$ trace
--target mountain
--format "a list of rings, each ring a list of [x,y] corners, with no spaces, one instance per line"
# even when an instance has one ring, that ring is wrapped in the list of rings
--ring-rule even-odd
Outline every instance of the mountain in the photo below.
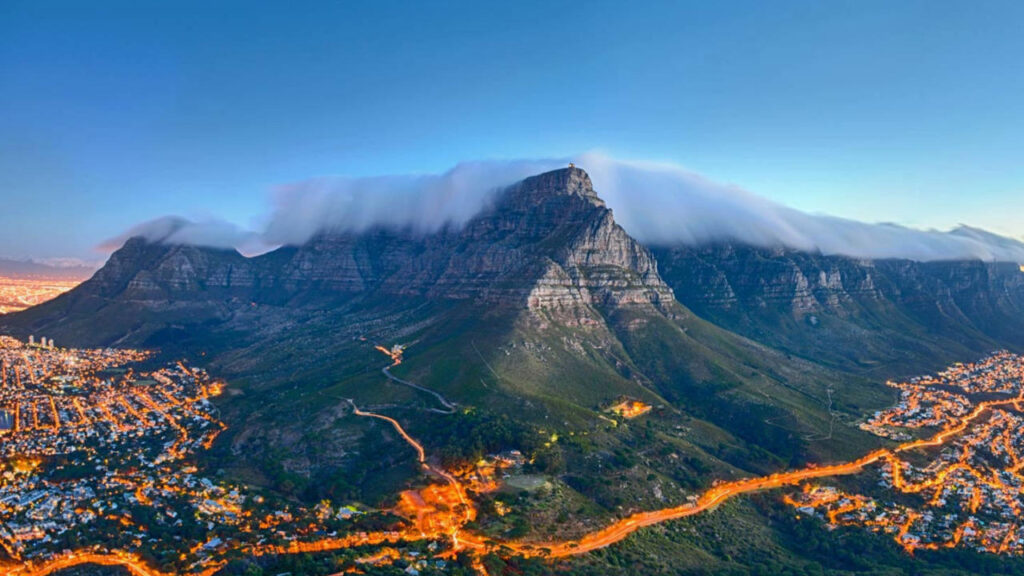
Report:
[[[529,178],[504,190],[491,207],[462,227],[424,235],[406,230],[375,229],[359,234],[322,233],[305,244],[247,259],[234,251],[170,244],[138,238],[129,239],[90,280],[55,300],[3,320],[2,330],[19,335],[44,335],[69,346],[126,345],[161,349],[165,355],[196,357],[237,386],[222,408],[231,421],[230,465],[263,482],[308,483],[336,469],[349,470],[367,465],[354,454],[361,423],[337,423],[344,411],[324,398],[353,397],[364,401],[436,407],[430,399],[400,386],[383,384],[377,369],[385,360],[371,345],[408,344],[401,376],[438,391],[458,404],[477,407],[483,419],[510,419],[515,430],[543,429],[566,438],[584,432],[606,449],[634,442],[639,431],[609,433],[603,410],[622,397],[636,398],[660,408],[676,426],[685,421],[702,430],[692,438],[662,439],[688,454],[688,459],[650,464],[692,484],[710,479],[696,470],[727,469],[772,470],[792,462],[858,452],[869,439],[854,427],[828,432],[836,414],[829,413],[825,382],[856,382],[838,407],[852,415],[861,406],[880,406],[888,396],[882,389],[787,356],[708,323],[679,303],[659,272],[651,252],[624,231],[595,192],[586,172],[572,167]],[[547,448],[563,459],[594,465],[581,446]],[[451,453],[462,453],[458,440],[427,436],[426,442]],[[427,414],[416,421],[454,420]],[[529,440],[523,450],[542,451]],[[476,449],[501,443],[481,441]]]
[[[1024,251],[1024,242],[1017,239],[992,233],[985,230],[963,225],[961,225],[949,232],[950,235],[966,238],[983,244],[992,247],[994,252],[1001,252],[1005,254],[1018,254]]]
[[[0,319],[3,333],[52,337],[59,345],[144,347],[160,351],[157,360],[188,357],[230,383],[216,404],[229,427],[199,464],[229,479],[259,485],[287,498],[354,500],[388,508],[398,490],[424,480],[413,454],[389,426],[352,416],[350,400],[388,412],[423,443],[429,456],[455,468],[490,452],[519,449],[528,457],[527,472],[551,486],[543,495],[517,496],[513,515],[485,514],[478,527],[495,535],[578,535],[632,511],[676,505],[716,479],[768,473],[793,466],[857,457],[883,442],[855,426],[861,417],[892,402],[884,378],[936,369],[945,359],[968,360],[993,347],[1024,345],[1019,333],[1024,276],[1015,265],[956,262],[867,261],[733,245],[678,247],[643,246],[620,227],[583,170],[569,167],[528,178],[509,187],[465,226],[430,233],[378,228],[359,233],[323,231],[306,243],[250,258],[225,250],[131,237],[87,282],[48,303]],[[761,511],[730,507],[728,522],[757,528],[759,546],[776,547]],[[626,398],[650,405],[648,416],[630,421],[608,410]],[[374,347],[404,346],[401,364],[382,374],[391,360]]]
[[[907,260],[867,260],[731,244],[697,247],[653,247],[663,275],[680,300],[704,318],[770,346],[808,358],[846,368],[888,367],[915,363],[923,367],[976,356],[999,347],[1024,348],[1024,273],[1016,263],[969,261],[916,262]]]
[[[671,292],[659,278],[649,252],[625,234],[593,190],[588,176],[580,169],[571,169],[529,178],[507,191],[502,201],[461,230],[422,236],[405,231],[374,230],[361,234],[320,234],[301,247],[287,247],[256,258],[246,258],[234,251],[150,242],[140,237],[131,238],[78,293],[79,298],[91,297],[139,303],[155,310],[185,301],[209,301],[212,297],[241,298],[262,302],[343,299],[362,293],[421,296],[486,301],[507,305],[557,306],[599,300],[655,304],[661,299],[672,301]]]
[[[244,317],[250,306],[266,305],[294,308],[332,306],[359,297],[402,297],[432,300],[463,300],[505,309],[523,307],[559,314],[586,314],[591,305],[637,305],[666,310],[675,303],[671,292],[658,275],[650,252],[626,234],[594,192],[589,177],[580,169],[567,169],[530,178],[509,189],[496,205],[460,230],[446,230],[432,235],[377,229],[361,234],[321,234],[299,247],[286,247],[256,258],[245,258],[235,251],[167,244],[138,237],[129,239],[90,280],[60,299],[23,315],[11,327],[50,332],[70,343],[144,343],[149,331],[159,329],[160,322],[204,322]],[[154,319],[129,328],[116,320],[130,310],[135,316]],[[97,324],[106,326],[107,341],[94,330]]]

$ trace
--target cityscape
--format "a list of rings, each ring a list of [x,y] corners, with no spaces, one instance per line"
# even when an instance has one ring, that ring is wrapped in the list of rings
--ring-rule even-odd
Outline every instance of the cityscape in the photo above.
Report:
[[[398,562],[413,569],[442,568],[462,553],[478,573],[486,574],[480,555],[490,553],[549,558],[578,555],[611,545],[643,527],[712,510],[733,496],[779,487],[802,485],[799,491],[782,497],[801,514],[820,518],[829,526],[860,526],[890,535],[907,551],[965,546],[996,554],[1024,553],[1024,536],[1016,528],[1024,491],[1024,358],[1007,352],[995,353],[976,363],[958,364],[937,375],[888,384],[900,393],[900,403],[874,415],[861,426],[884,438],[905,441],[892,448],[882,448],[855,461],[715,484],[682,506],[633,514],[577,540],[558,542],[494,541],[464,528],[479,515],[474,497],[500,489],[508,474],[523,466],[523,456],[516,451],[491,455],[462,470],[446,470],[437,465],[395,418],[361,410],[349,399],[353,415],[385,421],[415,451],[429,483],[401,494],[393,510],[368,510],[352,504],[324,501],[309,509],[202,476],[189,458],[208,447],[225,428],[212,401],[225,386],[202,370],[180,362],[142,369],[152,356],[144,350],[66,349],[43,337],[26,342],[0,337],[0,448],[4,464],[0,486],[0,540],[7,574],[40,576],[82,564],[120,565],[139,575],[216,573],[232,558],[352,550],[358,552],[339,564],[339,572]],[[874,495],[847,492],[841,487],[808,482],[859,473],[876,475]],[[649,405],[626,399],[612,408],[621,418],[638,418],[649,412]],[[401,363],[403,347],[381,348],[395,365]]]
[[[198,474],[189,457],[209,447],[225,427],[210,399],[220,394],[224,385],[203,371],[180,362],[138,373],[133,366],[148,360],[150,353],[134,350],[83,350],[59,348],[46,337],[26,343],[0,336],[0,364],[4,381],[0,385],[0,448],[4,464],[0,481],[0,544],[7,558],[0,563],[5,574],[41,576],[84,564],[121,565],[135,574],[214,574],[232,557],[323,552],[372,546],[384,548],[355,557],[348,569],[403,560],[412,566],[443,568],[456,551],[483,544],[479,541],[459,542],[459,529],[477,516],[468,492],[481,493],[498,489],[498,473],[524,463],[517,452],[489,457],[467,469],[450,473],[428,464],[422,447],[393,419],[352,407],[354,415],[387,421],[415,448],[424,470],[439,482],[401,494],[394,511],[368,511],[324,501],[309,509],[245,491],[243,487],[220,484]],[[358,522],[369,512],[378,512],[372,532]],[[398,550],[395,544],[423,544]]]
[[[52,299],[70,290],[79,284],[80,280],[61,278],[42,278],[30,276],[0,276],[0,314],[20,311]]]
[[[805,485],[802,492],[785,499],[802,513],[822,517],[832,526],[859,526],[889,534],[907,551],[965,546],[992,553],[1021,554],[1024,550],[1024,534],[1018,533],[1024,490],[1024,358],[1000,351],[976,363],[958,364],[934,376],[887,383],[901,392],[899,404],[875,415],[861,426],[883,437],[910,441],[914,432],[942,430],[954,433],[934,436],[934,441],[913,440],[884,456],[873,474],[877,475],[878,496],[847,492],[834,486]],[[955,422],[969,423],[962,430]]]
[[[0,544],[6,553],[5,574],[48,574],[73,565],[89,563],[124,565],[147,574],[159,573],[153,565],[169,567],[173,573],[210,573],[223,565],[223,556],[243,542],[269,550],[278,545],[277,533],[306,534],[313,528],[306,517],[316,519],[318,530],[325,530],[359,512],[325,503],[311,511],[268,507],[261,496],[248,496],[238,487],[220,485],[198,475],[186,459],[198,450],[207,449],[224,427],[209,399],[219,394],[223,385],[201,370],[178,363],[139,373],[130,366],[146,360],[150,354],[133,350],[73,350],[54,347],[51,339],[28,345],[6,337],[0,338],[0,362],[3,378],[0,399],[4,426],[0,436],[4,466],[0,486]]]

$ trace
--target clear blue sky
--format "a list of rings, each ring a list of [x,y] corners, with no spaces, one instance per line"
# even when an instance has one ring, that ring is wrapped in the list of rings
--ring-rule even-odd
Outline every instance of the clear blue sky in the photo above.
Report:
[[[98,257],[91,247],[141,220],[169,213],[197,216],[213,213],[243,224],[266,209],[268,192],[276,185],[316,176],[443,170],[463,159],[561,156],[597,148],[619,157],[674,161],[720,181],[731,182],[797,208],[863,219],[945,228],[962,221],[1018,237],[1024,234],[1024,6],[1022,2],[653,2],[639,9],[635,2],[354,2],[209,2],[4,0],[0,13],[0,255]]]

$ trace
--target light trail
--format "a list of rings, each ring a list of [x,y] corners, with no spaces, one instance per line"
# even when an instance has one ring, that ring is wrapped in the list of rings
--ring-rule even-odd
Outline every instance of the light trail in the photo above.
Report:
[[[152,426],[152,423],[144,415],[128,402],[127,398],[123,396],[118,396],[118,402],[125,407],[128,413],[136,419],[142,426],[147,428]]]
[[[805,480],[853,474],[862,471],[864,467],[886,459],[893,459],[895,454],[926,447],[940,446],[950,438],[964,431],[967,426],[987,410],[996,406],[1011,405],[1024,399],[1024,394],[1012,399],[982,402],[970,413],[958,422],[949,426],[928,439],[912,441],[892,449],[879,449],[855,461],[836,465],[808,468],[791,472],[774,474],[764,477],[721,483],[702,494],[694,504],[654,511],[637,513],[616,522],[600,531],[587,535],[576,541],[534,544],[532,548],[547,548],[550,552],[544,555],[554,558],[581,554],[602,548],[620,541],[641,528],[667,521],[691,516],[712,509],[726,500],[744,494],[801,483]],[[501,543],[516,550],[516,545],[509,543]]]
[[[88,425],[90,422],[90,420],[86,414],[84,409],[79,399],[75,397],[72,402],[75,408],[79,415],[80,421],[76,424],[81,425]]]
[[[151,413],[156,411],[178,434],[178,438],[173,445],[169,448],[169,452],[176,458],[180,458],[185,455],[181,448],[189,439],[188,431],[182,426],[166,411],[161,407],[149,396],[144,392],[140,390],[134,390],[136,397],[140,403],[150,409]]]
[[[124,431],[128,429],[125,425],[121,423],[119,419],[113,414],[105,404],[98,404],[101,411],[106,417],[106,419],[112,423],[116,429],[120,431]]]
[[[386,416],[361,410],[356,406],[352,400],[347,399],[353,408],[353,414],[357,416],[376,418],[388,422],[417,453],[417,459],[424,469],[445,480],[450,486],[456,490],[460,504],[465,507],[466,522],[471,521],[476,514],[471,512],[472,507],[465,493],[465,489],[455,477],[443,469],[432,466],[427,462],[424,448],[419,442],[406,432],[399,422],[393,418]],[[456,537],[455,532],[451,536]]]
[[[899,494],[922,494],[922,500],[880,502],[874,497],[845,493],[835,488],[805,485],[803,493],[795,498],[787,497],[787,503],[797,508],[820,509],[832,526],[861,526],[895,535],[894,540],[910,554],[919,549],[935,550],[963,545],[997,554],[1024,554],[1024,540],[1016,538],[1022,510],[1020,497],[1024,490],[1024,459],[1018,451],[1024,439],[1024,402],[1020,392],[1024,379],[1024,359],[1006,352],[997,352],[978,363],[958,364],[934,377],[917,378],[905,383],[888,383],[903,390],[899,404],[873,418],[866,429],[886,437],[891,434],[883,427],[912,428],[932,425],[937,414],[942,414],[947,427],[931,437],[904,443],[885,456],[881,480]],[[915,449],[929,449],[944,447],[927,466],[917,467],[897,456]],[[1017,391],[1019,396],[973,405],[967,395],[974,393],[1004,393]]]
[[[408,444],[414,448],[417,453],[417,458],[420,464],[427,468],[426,461],[425,451],[421,444],[409,435],[400,424],[394,418],[374,413],[362,411],[356,406],[352,400],[347,400],[353,408],[353,414],[357,416],[374,418],[386,421],[393,427]]]
[[[137,555],[121,551],[109,553],[103,553],[86,551],[73,552],[52,559],[42,564],[26,563],[5,572],[5,576],[47,576],[73,567],[85,565],[118,566],[125,568],[134,576],[174,576],[153,568]]]
[[[53,396],[49,396],[49,402],[50,406],[53,416],[54,422],[53,427],[56,432],[60,429],[61,420],[56,406],[55,401]]]

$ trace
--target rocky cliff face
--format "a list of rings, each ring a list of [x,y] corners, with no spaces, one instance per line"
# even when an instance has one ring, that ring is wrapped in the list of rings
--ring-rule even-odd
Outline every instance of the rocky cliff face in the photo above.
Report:
[[[786,310],[797,316],[818,313],[846,314],[851,302],[879,300],[884,297],[876,281],[880,275],[874,262],[825,257],[783,249],[761,249],[727,244],[700,248],[684,247],[655,249],[660,263],[680,293],[680,299],[710,311],[719,310],[761,309],[772,307]]]
[[[466,302],[489,309],[524,311],[577,324],[601,323],[608,312],[626,308],[650,310],[662,316],[686,315],[679,303],[717,324],[768,345],[809,357],[864,364],[895,360],[909,351],[920,356],[967,356],[997,346],[1024,346],[1024,275],[1015,265],[957,262],[868,261],[730,244],[690,247],[643,247],[618,226],[582,169],[568,168],[531,177],[504,190],[489,208],[462,227],[424,235],[405,230],[374,229],[360,234],[320,234],[302,246],[286,247],[252,259],[230,251],[129,240],[94,277],[75,290],[32,311],[4,319],[3,325],[17,333],[57,326],[68,316],[93,317],[100,310],[110,310],[110,332],[138,330],[145,321],[125,321],[125,316],[155,318],[157,322],[184,324],[262,314],[265,308],[331,310],[361,299]]]
[[[322,235],[298,249],[284,267],[289,290],[300,291],[314,284],[328,291],[351,293],[373,291],[383,294],[474,300],[492,304],[543,308],[581,304],[658,304],[672,301],[671,291],[661,279],[649,251],[626,234],[596,194],[586,173],[573,167],[532,177],[507,189],[491,208],[469,222],[464,228],[419,237],[411,232],[378,230],[362,235]]]
[[[506,191],[493,208],[469,223],[467,227],[432,253],[445,262],[442,274],[418,287],[430,296],[456,298],[479,298],[499,303],[523,303],[532,308],[559,307],[578,305],[659,305],[674,301],[671,291],[658,275],[655,262],[647,249],[634,240],[615,222],[611,212],[597,196],[586,173],[575,167],[529,178]]]
[[[1024,345],[1024,275],[1016,264],[969,261],[923,263],[904,260],[860,260],[851,258],[728,244],[700,247],[654,247],[663,275],[680,301],[698,314],[737,332],[810,356],[838,354],[865,361],[892,355],[925,342],[946,341],[946,349]]]

